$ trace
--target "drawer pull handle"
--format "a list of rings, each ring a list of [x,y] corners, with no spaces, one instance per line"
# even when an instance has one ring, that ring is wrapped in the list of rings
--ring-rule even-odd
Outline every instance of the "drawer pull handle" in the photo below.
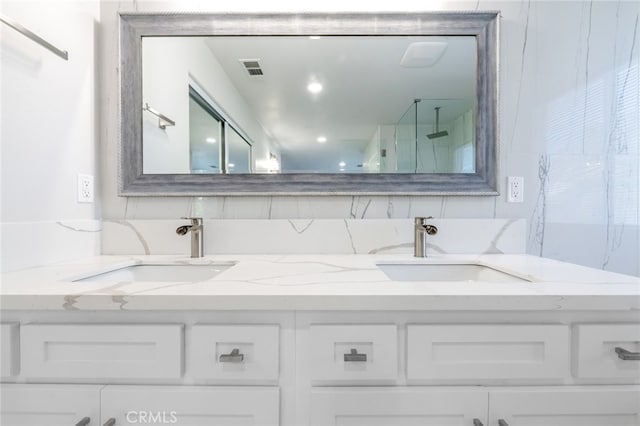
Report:
[[[220,363],[221,362],[225,362],[238,363],[243,362],[245,356],[241,353],[239,349],[235,348],[233,348],[230,354],[221,354],[219,358]]]
[[[498,422],[498,426],[509,426],[509,424],[503,419],[499,419]]]
[[[478,418],[474,418],[473,421],[473,426],[484,426],[482,422]]]
[[[640,360],[640,352],[631,352],[625,349],[620,347],[615,347],[615,351],[618,355],[619,358],[623,360]]]
[[[367,354],[359,354],[356,349],[350,349],[350,353],[345,353],[344,356],[344,362],[366,362],[367,360]]]
[[[115,418],[109,418],[104,424],[103,426],[113,426],[117,423],[116,422]]]
[[[90,422],[90,417],[84,417],[78,422],[77,422],[75,426],[87,426]]]

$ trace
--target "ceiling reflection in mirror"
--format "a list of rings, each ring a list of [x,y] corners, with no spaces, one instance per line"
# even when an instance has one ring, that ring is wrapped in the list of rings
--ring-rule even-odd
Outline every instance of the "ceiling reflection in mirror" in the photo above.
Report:
[[[212,36],[208,37],[142,37],[142,102],[148,107],[143,113],[143,174],[322,173],[475,173],[477,93],[477,39],[471,36]]]

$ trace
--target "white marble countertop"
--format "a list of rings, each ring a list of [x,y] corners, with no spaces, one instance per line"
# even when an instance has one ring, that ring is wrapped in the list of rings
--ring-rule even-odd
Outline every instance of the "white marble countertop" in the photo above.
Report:
[[[424,260],[405,255],[219,255],[196,259],[183,256],[100,256],[86,260],[29,269],[3,274],[0,292],[0,305],[3,310],[264,310],[620,310],[640,310],[640,278],[623,275],[528,255],[435,255]],[[384,262],[413,263],[477,263],[528,279],[533,282],[433,281],[392,281],[376,265]],[[139,263],[171,264],[176,263],[203,264],[235,261],[234,266],[206,281],[194,282],[109,282],[73,281],[79,278]]]

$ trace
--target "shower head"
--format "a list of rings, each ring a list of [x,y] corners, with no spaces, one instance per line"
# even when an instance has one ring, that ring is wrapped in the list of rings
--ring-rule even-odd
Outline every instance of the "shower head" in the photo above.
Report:
[[[430,139],[434,139],[443,137],[448,136],[448,131],[440,131],[438,132],[437,132],[425,135]]]
[[[448,136],[448,131],[439,131],[439,111],[441,107],[435,107],[435,132],[426,135],[428,139],[434,139],[443,137]]]

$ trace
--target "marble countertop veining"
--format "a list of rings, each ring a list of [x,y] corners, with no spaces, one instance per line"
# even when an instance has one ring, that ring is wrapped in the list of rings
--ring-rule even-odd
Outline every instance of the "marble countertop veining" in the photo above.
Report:
[[[186,256],[100,256],[84,260],[22,270],[3,274],[0,290],[0,307],[4,310],[122,310],[133,311],[158,310],[481,310],[640,310],[640,278],[623,275],[528,255],[435,255],[423,260],[407,255],[311,255],[216,255],[194,260]],[[534,280],[530,282],[430,281],[394,281],[377,267],[377,263],[478,263],[507,273]],[[204,264],[234,262],[234,266],[207,280],[196,282],[165,282],[137,281],[108,282],[73,281],[80,278],[136,264]]]

